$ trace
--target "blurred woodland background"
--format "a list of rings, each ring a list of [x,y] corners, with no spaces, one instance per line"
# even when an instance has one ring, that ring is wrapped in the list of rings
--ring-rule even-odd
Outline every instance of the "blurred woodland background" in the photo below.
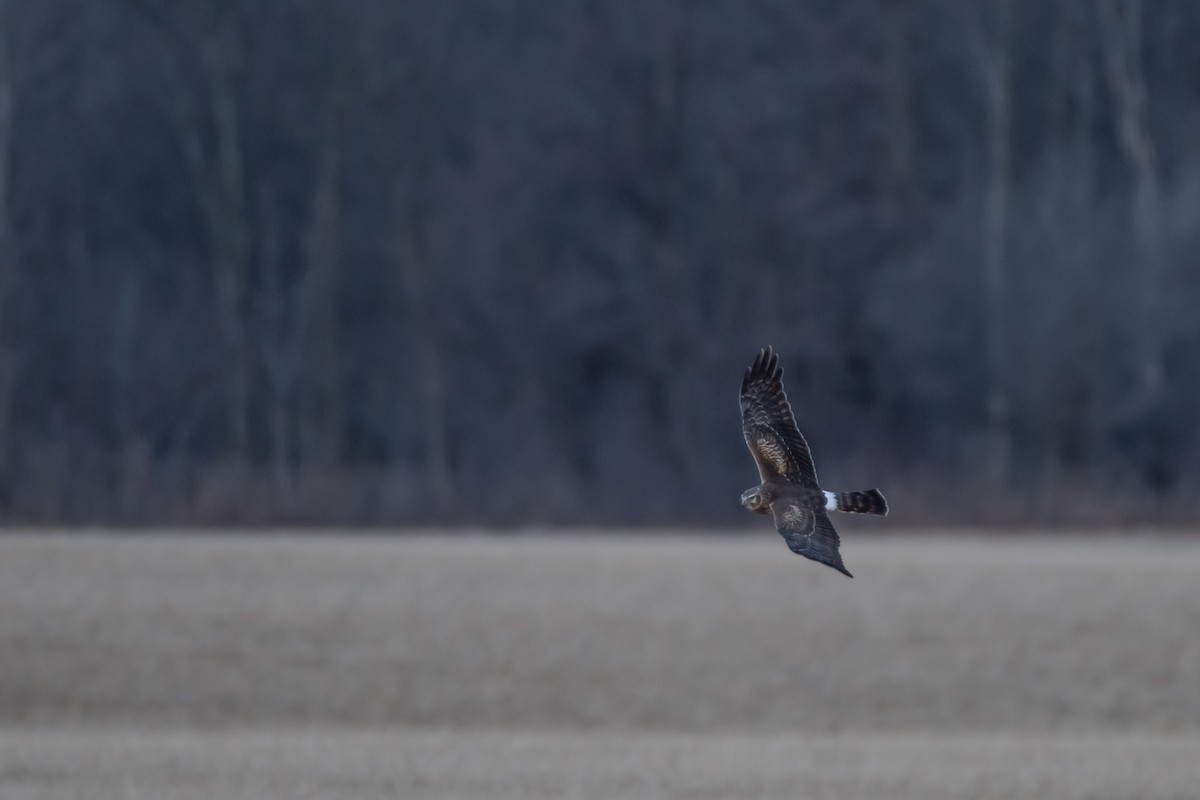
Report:
[[[1200,5],[1188,0],[551,1],[333,0],[0,0],[0,518],[19,524],[727,524],[745,518],[736,497],[757,478],[741,439],[736,397],[741,372],[765,343],[782,352],[789,394],[825,481],[839,488],[882,485],[901,522],[1188,522],[1199,515],[1200,275]]]

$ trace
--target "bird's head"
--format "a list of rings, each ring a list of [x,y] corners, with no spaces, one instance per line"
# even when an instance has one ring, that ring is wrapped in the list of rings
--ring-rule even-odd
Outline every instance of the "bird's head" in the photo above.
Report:
[[[770,512],[770,498],[768,494],[761,485],[747,490],[741,495],[741,502],[742,506],[757,513],[766,514]]]

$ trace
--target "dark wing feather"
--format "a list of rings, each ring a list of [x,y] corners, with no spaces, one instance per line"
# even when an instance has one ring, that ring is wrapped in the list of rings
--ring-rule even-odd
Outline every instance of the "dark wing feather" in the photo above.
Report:
[[[818,486],[815,470],[809,448],[795,421],[781,381],[783,370],[779,367],[777,355],[768,347],[759,351],[751,367],[746,372],[742,382],[740,396],[744,437],[757,464],[761,479],[782,478],[794,483],[814,487]]]
[[[848,576],[853,577],[843,564],[839,549],[840,539],[824,509],[807,507],[791,501],[778,500],[771,506],[777,529],[793,552],[831,567]]]

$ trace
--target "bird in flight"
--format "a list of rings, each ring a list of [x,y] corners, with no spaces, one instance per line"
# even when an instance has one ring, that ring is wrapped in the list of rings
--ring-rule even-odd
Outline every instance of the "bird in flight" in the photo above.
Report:
[[[839,549],[840,539],[828,515],[829,510],[884,515],[888,513],[887,501],[878,489],[847,492],[824,491],[818,483],[810,450],[795,421],[781,381],[783,371],[776,355],[769,346],[760,350],[742,379],[740,398],[744,437],[757,465],[762,483],[742,493],[741,505],[757,513],[773,515],[776,528],[793,552],[832,567],[849,577],[853,577],[843,564]]]

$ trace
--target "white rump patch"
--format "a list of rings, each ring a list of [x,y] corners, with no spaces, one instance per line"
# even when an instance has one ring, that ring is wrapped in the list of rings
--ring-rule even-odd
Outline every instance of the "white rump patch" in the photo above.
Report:
[[[837,495],[833,492],[823,490],[823,493],[826,499],[826,510],[837,510]]]

